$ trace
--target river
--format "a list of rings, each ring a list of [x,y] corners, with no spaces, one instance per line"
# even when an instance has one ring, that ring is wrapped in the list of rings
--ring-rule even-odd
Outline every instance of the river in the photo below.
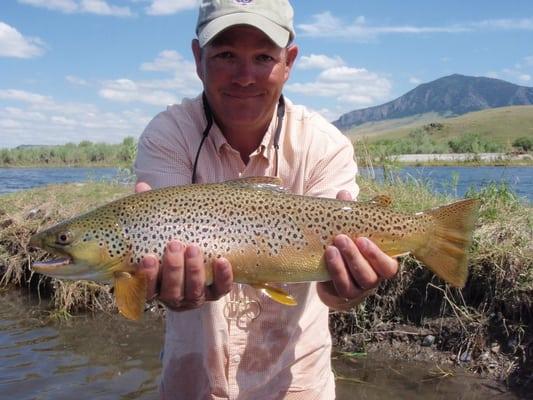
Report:
[[[154,400],[158,398],[157,389],[160,372],[159,354],[161,350],[163,333],[163,320],[147,314],[141,323],[128,321],[116,315],[99,314],[72,317],[69,321],[55,322],[47,318],[46,309],[35,299],[20,290],[0,293],[0,390],[0,399],[35,400],[114,400],[118,399],[139,400]],[[497,398],[501,400],[515,400],[520,398],[504,389],[503,385],[455,370],[451,375],[441,374],[434,363],[428,363],[391,360],[382,355],[373,355],[363,358],[343,357],[337,354],[332,361],[337,375],[337,400],[381,400],[398,399],[421,400],[448,400],[452,399],[477,400]]]
[[[425,182],[437,192],[462,197],[469,188],[473,187],[478,189],[492,182],[505,183],[522,198],[533,203],[533,167],[404,167],[393,172],[405,179],[415,179]],[[124,175],[114,168],[0,168],[0,194],[12,192],[53,183],[64,183],[81,182],[89,180],[97,181],[124,180]],[[379,167],[372,171],[363,168],[360,172],[365,176],[373,175],[378,179],[383,179],[383,170]]]

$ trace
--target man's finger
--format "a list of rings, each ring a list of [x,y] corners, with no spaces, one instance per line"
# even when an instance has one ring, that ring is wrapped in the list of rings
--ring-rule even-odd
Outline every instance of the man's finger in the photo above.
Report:
[[[346,190],[342,190],[338,192],[337,197],[336,195],[337,200],[350,201],[352,201],[352,197],[350,193]]]
[[[345,262],[347,268],[353,280],[361,289],[366,290],[370,289],[378,285],[380,280],[378,274],[374,271],[373,267],[360,251],[353,241],[348,237],[344,235],[338,235],[334,240],[334,244],[339,250]]]
[[[355,242],[360,252],[372,267],[376,274],[380,277],[386,279],[392,278],[398,271],[399,265],[397,260],[389,256],[379,249],[379,247],[370,240],[364,237],[358,237]]]
[[[172,240],[167,245],[163,256],[161,268],[161,291],[159,295],[160,300],[171,308],[178,308],[184,297],[184,260],[185,246],[178,241]]]
[[[191,245],[186,247],[185,254],[185,301],[193,306],[200,305],[205,299],[205,269],[203,256],[197,245]]]
[[[147,282],[147,286],[146,299],[150,302],[157,294],[157,288],[159,277],[159,262],[156,256],[152,254],[147,254],[149,255],[144,256],[141,262],[137,268],[137,272],[145,276]]]
[[[139,193],[151,190],[151,186],[144,182],[137,182],[135,186],[135,193]]]
[[[217,300],[226,294],[231,291],[233,280],[233,276],[232,269],[230,264],[227,260],[223,258],[219,258],[213,262],[213,283],[206,288],[206,300]]]
[[[326,265],[330,276],[337,292],[340,297],[351,299],[357,297],[361,294],[361,290],[355,285],[347,269],[344,261],[337,247],[333,246],[328,246],[325,251]]]

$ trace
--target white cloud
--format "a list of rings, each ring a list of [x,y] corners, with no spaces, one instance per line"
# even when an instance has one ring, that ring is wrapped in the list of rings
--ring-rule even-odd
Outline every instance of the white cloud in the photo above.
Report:
[[[89,86],[89,83],[84,79],[80,78],[76,76],[71,75],[67,75],[65,78],[65,80],[71,84],[78,86]]]
[[[80,4],[81,12],[92,13],[92,14],[112,16],[126,17],[134,15],[128,7],[122,7],[110,5],[105,1],[101,0],[82,0]]]
[[[440,33],[457,33],[490,30],[533,30],[533,18],[499,19],[493,19],[478,21],[470,21],[458,24],[435,26],[393,25],[374,25],[367,22],[364,16],[359,16],[355,20],[347,22],[333,15],[330,11],[312,15],[312,22],[297,25],[300,34],[304,36],[317,37],[326,37],[343,38],[360,41],[366,41],[377,38],[379,36],[389,34],[417,34]]]
[[[422,80],[416,77],[413,76],[409,78],[409,83],[413,84],[418,85],[422,83]]]
[[[528,66],[533,66],[533,56],[528,56],[524,57],[524,63]]]
[[[106,0],[17,0],[20,3],[70,14],[71,13],[84,13],[108,16],[125,17],[129,17],[134,15],[129,7],[111,5]]]
[[[124,102],[139,102],[152,105],[165,106],[176,102],[183,97],[190,97],[195,96],[201,91],[201,83],[196,74],[195,64],[191,61],[184,59],[178,52],[171,50],[164,50],[157,56],[155,60],[141,64],[140,69],[146,71],[153,71],[170,73],[172,77],[165,79],[159,79],[134,81],[130,79],[119,79],[104,81],[98,95],[111,101]]]
[[[150,90],[141,84],[139,84],[127,79],[116,79],[118,80],[104,82],[103,86],[99,91],[100,96],[109,100],[128,103],[131,102],[139,102],[154,105],[164,106],[169,104],[176,103],[177,99],[175,95],[169,92],[161,90]]]
[[[388,98],[391,92],[391,82],[386,78],[362,68],[356,68],[345,66],[340,66],[326,69],[320,72],[315,81],[303,83],[293,83],[286,86],[287,90],[293,92],[313,96],[329,97],[333,98],[345,107],[360,107],[373,105]]]
[[[34,104],[39,105],[49,104],[51,102],[51,98],[46,96],[29,92],[23,90],[11,89],[0,89],[0,100],[11,100]]]
[[[457,33],[472,30],[472,28],[467,26],[458,26],[454,25],[448,26],[414,26],[410,25],[390,26],[373,26],[368,24],[364,16],[359,16],[354,21],[344,22],[327,11],[322,13],[313,15],[313,23],[301,24],[297,25],[298,30],[303,36],[318,37],[331,37],[344,38],[362,41],[367,41],[384,34],[410,34],[433,33]]]
[[[499,71],[490,71],[484,74],[487,76],[493,78],[508,80],[512,81],[520,85],[526,85],[530,86],[533,80],[533,56],[527,56],[522,58],[519,62],[515,63],[512,67],[503,68]]]
[[[312,54],[308,56],[302,56],[298,61],[296,65],[300,69],[326,69],[335,67],[344,66],[345,63],[340,56],[331,57],[321,54]]]
[[[183,66],[188,69],[190,69],[192,63],[187,61],[177,52],[173,50],[163,50],[159,54],[154,61],[150,62],[143,63],[141,66],[141,70],[150,71],[177,71]]]
[[[339,109],[337,110],[332,110],[326,107],[318,109],[309,108],[310,111],[315,112],[319,114],[327,120],[331,122],[337,119],[338,119],[339,115],[343,114],[346,110]]]
[[[25,37],[16,29],[5,23],[0,21],[0,57],[29,58],[40,56],[44,53],[44,44],[41,39],[37,38]]]
[[[516,19],[492,19],[475,22],[471,23],[471,26],[481,30],[533,30],[533,18],[520,18]]]
[[[33,5],[31,6],[46,8],[51,10],[60,11],[66,13],[72,13],[78,11],[78,5],[76,1],[72,0],[19,0],[17,1],[22,4]]]
[[[122,110],[117,112],[103,111],[95,105],[67,102],[59,102],[49,96],[16,89],[0,90],[0,99],[4,100],[19,101],[22,105],[16,107],[12,106],[0,107],[0,139],[1,147],[12,147],[22,144],[63,144],[69,142],[79,142],[83,140],[89,140],[97,142],[120,142],[127,136],[137,137],[142,131],[152,116],[141,110],[137,109]]]
[[[176,13],[182,11],[190,9],[194,9],[198,7],[200,0],[151,0],[151,4],[146,9],[146,13],[150,15],[168,15]]]

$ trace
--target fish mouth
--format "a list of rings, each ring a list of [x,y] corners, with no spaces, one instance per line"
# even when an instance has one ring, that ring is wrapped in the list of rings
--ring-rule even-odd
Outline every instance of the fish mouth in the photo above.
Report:
[[[44,273],[49,271],[53,271],[54,269],[69,265],[74,261],[69,257],[63,257],[51,260],[43,261],[36,261],[30,266],[30,270],[41,273]]]

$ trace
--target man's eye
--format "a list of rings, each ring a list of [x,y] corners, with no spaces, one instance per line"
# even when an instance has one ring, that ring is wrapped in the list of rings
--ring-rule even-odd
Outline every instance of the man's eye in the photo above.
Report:
[[[257,56],[258,61],[265,62],[270,62],[274,60],[274,58],[269,55],[265,54],[264,54]]]
[[[233,54],[231,52],[227,51],[226,51],[216,54],[217,59],[218,58],[225,59],[229,59],[233,57]]]

